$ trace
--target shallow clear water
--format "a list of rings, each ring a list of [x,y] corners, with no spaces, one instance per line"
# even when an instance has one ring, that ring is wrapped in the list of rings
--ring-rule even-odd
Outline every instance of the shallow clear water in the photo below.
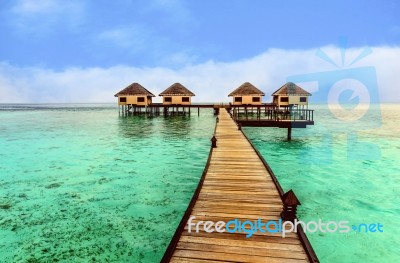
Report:
[[[0,262],[52,262],[57,260],[67,262],[159,262],[188,204],[206,163],[215,122],[211,110],[201,110],[200,117],[193,113],[191,117],[149,118],[143,116],[119,117],[117,108],[113,105],[0,105]]]
[[[400,105],[383,104],[373,106],[366,120],[345,122],[330,118],[330,111],[323,105],[316,106],[315,118],[316,124],[305,129],[293,129],[291,142],[286,141],[286,129],[272,128],[244,128],[246,134],[250,137],[272,168],[285,191],[293,189],[302,204],[299,209],[299,219],[306,221],[322,219],[323,222],[334,220],[347,220],[350,224],[371,223],[383,223],[383,233],[360,233],[353,231],[349,233],[311,233],[307,234],[317,254],[322,262],[400,262],[400,228],[398,222],[400,215],[400,171],[399,167],[400,155],[400,135],[398,126],[400,122]]]
[[[199,118],[193,111],[191,117],[155,118],[118,116],[118,110],[112,105],[50,105],[0,105],[0,262],[52,262],[56,260],[67,262],[158,262],[175,230],[198,182],[205,165],[215,121],[210,110],[202,110]],[[307,233],[321,262],[397,262],[399,258],[400,232],[397,222],[400,215],[399,205],[400,174],[399,163],[400,136],[397,125],[400,121],[400,107],[396,105],[374,106],[368,117],[358,122],[343,122],[330,118],[329,110],[320,104],[315,113],[316,125],[303,129],[293,129],[293,141],[286,142],[286,129],[270,128],[243,128],[271,166],[285,190],[293,189],[302,203],[299,210],[300,220],[346,220],[353,224],[378,222],[384,225],[384,233],[360,233],[352,232],[345,234]]]

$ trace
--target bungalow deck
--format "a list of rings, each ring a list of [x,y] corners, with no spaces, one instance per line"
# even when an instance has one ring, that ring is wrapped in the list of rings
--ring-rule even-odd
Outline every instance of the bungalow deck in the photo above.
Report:
[[[200,108],[208,108],[213,109],[215,114],[219,113],[220,109],[228,109],[235,121],[242,127],[270,127],[287,128],[287,139],[291,141],[292,128],[305,128],[309,125],[314,125],[314,110],[304,109],[291,109],[287,108],[283,110],[274,104],[268,103],[257,105],[235,105],[223,103],[217,104],[201,104],[179,105],[165,105],[161,103],[153,103],[148,106],[126,105],[120,107],[120,113],[124,116],[142,114],[147,114],[153,116],[186,115],[190,116],[192,108],[197,108],[198,115],[200,115]]]

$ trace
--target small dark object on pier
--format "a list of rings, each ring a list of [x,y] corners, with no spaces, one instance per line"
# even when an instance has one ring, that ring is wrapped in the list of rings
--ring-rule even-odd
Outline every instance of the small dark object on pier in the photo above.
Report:
[[[211,139],[211,146],[212,148],[216,148],[217,146],[217,139],[214,135]]]
[[[282,197],[282,198],[284,205],[282,213],[281,211],[281,216],[282,220],[294,222],[293,221],[298,217],[296,216],[297,206],[302,204],[300,202],[294,193],[293,190],[289,190],[289,191],[285,193]]]

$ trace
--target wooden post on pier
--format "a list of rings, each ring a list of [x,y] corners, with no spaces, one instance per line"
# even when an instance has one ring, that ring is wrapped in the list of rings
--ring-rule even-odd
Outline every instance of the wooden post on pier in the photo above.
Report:
[[[291,139],[292,127],[289,127],[288,130],[287,137],[288,141],[291,141]]]
[[[300,202],[294,193],[293,190],[289,190],[288,192],[283,195],[282,200],[284,204],[283,211],[281,212],[281,216],[282,220],[294,222],[294,221],[297,217],[296,214],[297,210],[297,206],[302,204]]]
[[[215,134],[211,139],[211,146],[212,148],[216,148],[217,146],[217,137],[216,139]]]

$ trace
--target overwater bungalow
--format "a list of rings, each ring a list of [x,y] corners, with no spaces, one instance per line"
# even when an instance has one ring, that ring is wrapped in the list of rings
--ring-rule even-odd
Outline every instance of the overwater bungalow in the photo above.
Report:
[[[262,103],[262,96],[265,96],[265,94],[249,82],[245,82],[240,86],[228,95],[229,97],[233,97],[233,100],[232,104],[235,105],[261,105]]]
[[[143,106],[147,106],[151,104],[152,102],[152,97],[156,96],[153,94],[141,85],[138,83],[132,83],[132,84],[128,86],[113,96],[118,97],[118,105],[121,106],[128,105]]]
[[[175,83],[158,95],[163,97],[163,105],[191,105],[191,97],[196,95],[195,94],[181,84],[179,83]]]
[[[312,95],[311,94],[292,82],[288,82],[272,94],[273,98],[273,103],[279,107],[289,107],[308,108],[308,97]]]

